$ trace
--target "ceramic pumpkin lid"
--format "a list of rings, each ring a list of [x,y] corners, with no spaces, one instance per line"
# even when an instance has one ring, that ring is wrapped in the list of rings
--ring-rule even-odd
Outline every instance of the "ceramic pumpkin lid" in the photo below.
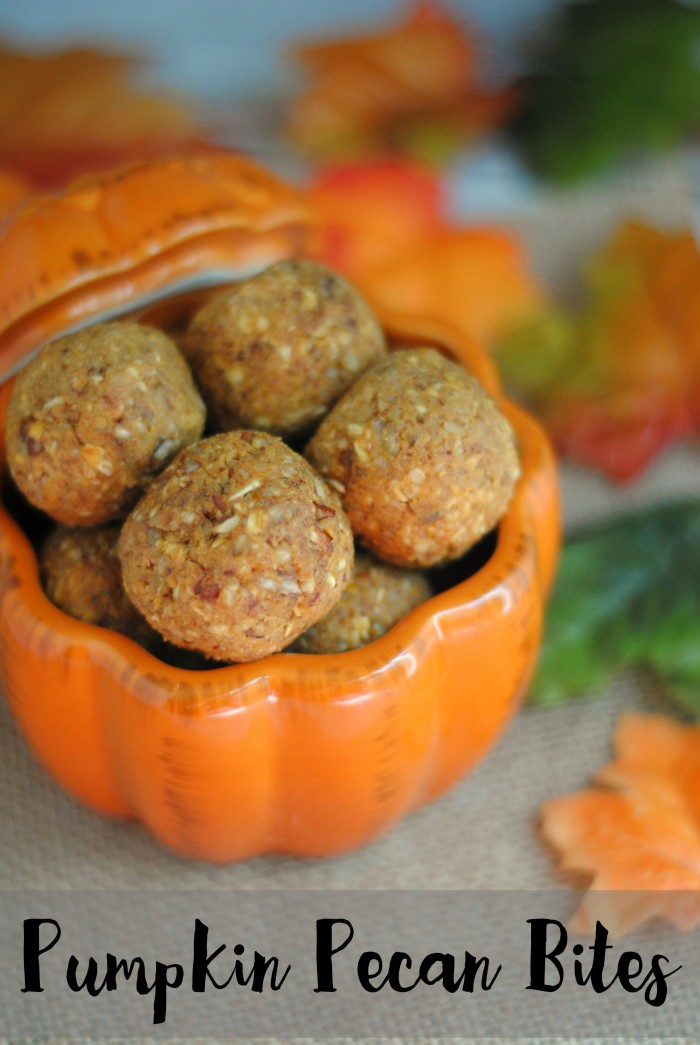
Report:
[[[59,195],[34,196],[11,215],[0,230],[0,382],[12,375],[44,342],[91,323],[132,312],[174,294],[234,281],[302,250],[310,224],[310,212],[302,194],[247,157],[221,152],[130,165],[111,172],[81,179]]]

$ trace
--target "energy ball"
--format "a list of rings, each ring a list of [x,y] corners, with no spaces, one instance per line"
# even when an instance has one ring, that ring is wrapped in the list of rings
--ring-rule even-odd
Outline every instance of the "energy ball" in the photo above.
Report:
[[[350,577],[354,553],[351,529],[337,494],[314,472],[310,465],[275,436],[251,430],[218,434],[186,449],[154,482],[123,525],[119,548],[125,587],[135,605],[166,640],[223,662],[248,661],[279,651],[334,607]]]
[[[166,334],[131,321],[95,325],[47,344],[19,375],[13,389],[7,416],[8,465],[17,485],[29,501],[58,521],[70,525],[91,526],[114,520],[126,514],[151,479],[185,446],[201,436],[206,412],[183,356]]]
[[[119,528],[116,524],[92,528],[71,528],[60,526],[53,530],[42,546],[39,558],[44,590],[53,603],[66,613],[82,621],[114,630],[129,636],[146,646],[152,646],[158,637],[128,599],[122,584],[120,563],[117,552]]]
[[[427,568],[459,557],[494,527],[507,509],[520,469],[514,434],[507,420],[477,381],[460,366],[431,348],[399,350],[362,377],[325,418],[307,448],[307,459],[340,493],[355,534],[378,556],[397,566]]]
[[[427,577],[418,571],[402,570],[380,562],[365,553],[356,553],[352,578],[335,607],[324,617],[299,637],[293,647],[293,651],[317,654],[334,654],[361,647],[382,636],[412,609],[429,598],[432,593]]]
[[[221,429],[252,428],[288,437],[305,430],[318,421],[363,372],[387,354],[382,330],[368,306],[348,283],[324,267],[309,260],[281,261],[234,289],[215,296],[195,314],[183,345],[216,426]]]

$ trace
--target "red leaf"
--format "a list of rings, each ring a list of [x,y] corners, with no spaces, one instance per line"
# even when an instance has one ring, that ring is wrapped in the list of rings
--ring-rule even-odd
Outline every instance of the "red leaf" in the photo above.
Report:
[[[507,375],[526,389],[521,375],[538,374],[539,390],[527,387],[533,406],[545,420],[561,453],[623,482],[635,478],[668,445],[692,437],[700,431],[700,253],[691,232],[667,232],[633,222],[621,225],[588,266],[589,299],[581,313],[567,318],[569,342],[560,373],[547,374],[541,326],[511,334],[502,356]]]

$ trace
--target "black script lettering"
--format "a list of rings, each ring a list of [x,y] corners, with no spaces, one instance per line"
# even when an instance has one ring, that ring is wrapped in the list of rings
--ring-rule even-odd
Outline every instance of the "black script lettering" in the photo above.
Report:
[[[436,955],[443,963],[442,987],[450,993],[454,993],[461,988],[462,992],[473,993],[479,969],[483,966],[481,977],[480,989],[486,991],[491,990],[502,969],[500,963],[496,968],[492,978],[488,979],[490,963],[488,958],[484,956],[478,959],[469,952],[464,951],[464,964],[461,976],[456,980],[454,979],[455,969],[455,960],[452,954]],[[427,983],[434,982],[427,979],[424,971],[424,967],[428,968],[428,962],[436,956],[428,955],[421,965],[421,979]]]
[[[666,979],[683,967],[679,966],[665,973],[660,969],[660,960],[669,963],[669,959],[663,955],[653,955],[651,959],[651,967],[640,984],[634,984],[644,971],[643,959],[640,954],[634,951],[625,951],[619,956],[616,972],[612,979],[606,984],[603,978],[604,965],[608,951],[612,950],[612,946],[608,942],[609,931],[597,920],[594,942],[589,948],[593,953],[593,959],[589,976],[584,976],[580,961],[575,962],[575,978],[579,984],[584,985],[589,982],[596,993],[603,993],[611,988],[617,981],[627,993],[638,993],[645,989],[644,995],[645,1001],[653,1007],[661,1006],[667,998],[667,988]],[[578,944],[573,947],[574,954],[582,955],[584,949],[582,945]]]
[[[361,954],[357,965],[357,974],[360,985],[366,992],[379,992],[389,979],[389,973],[382,982],[375,986],[370,982],[383,974],[383,963],[381,957],[377,952],[368,951]],[[399,957],[400,961],[406,959],[408,968],[411,968],[411,960],[407,954],[393,955],[394,959]],[[396,975],[399,970],[395,970]]]
[[[193,942],[192,991],[203,993],[208,979],[216,989],[224,989],[231,981],[234,975],[234,969],[227,979],[219,983],[212,974],[209,968],[210,963],[226,949],[227,945],[223,944],[209,956],[208,951],[208,935],[209,929],[206,924],[196,918]]]
[[[653,1007],[659,1007],[663,1005],[666,999],[668,990],[666,980],[678,971],[684,966],[680,965],[665,973],[661,970],[660,965],[661,961],[670,964],[670,960],[664,955],[653,955],[651,961],[651,966],[650,981],[645,992],[645,1001]]]
[[[464,963],[459,977],[455,978],[456,957],[450,953],[434,952],[424,957],[420,964],[418,975],[409,983],[401,981],[401,968],[410,969],[414,966],[411,958],[406,952],[394,952],[389,960],[388,969],[383,979],[378,983],[370,982],[378,979],[384,971],[384,964],[381,957],[376,951],[362,952],[358,961],[357,972],[360,985],[366,991],[375,993],[388,985],[390,989],[398,993],[408,993],[421,983],[431,986],[441,983],[443,988],[451,994],[461,990],[467,993],[473,993],[478,972],[482,970],[480,986],[482,990],[491,990],[501,970],[500,964],[489,981],[489,959],[485,957],[477,959],[468,951],[464,951]],[[432,974],[435,965],[440,968],[436,975]]]
[[[128,961],[124,959],[117,959],[115,955],[108,952],[106,956],[107,968],[104,984],[108,991],[116,990],[118,986],[117,977],[120,972],[126,981],[130,980],[135,968],[137,970],[136,977],[137,992],[142,995],[148,993],[148,988],[144,960],[138,956]]]
[[[333,956],[348,946],[354,935],[354,929],[348,920],[341,918],[334,919],[319,919],[316,923],[316,975],[317,985],[314,989],[314,993],[336,992],[333,977]],[[334,929],[335,925],[345,925],[348,932],[343,942],[334,947]]]
[[[530,969],[530,981],[526,988],[546,992],[555,992],[561,987],[564,977],[564,970],[557,957],[566,949],[568,937],[567,931],[562,923],[555,919],[536,918],[527,920],[531,926]],[[550,926],[556,926],[559,931],[559,938],[551,950],[547,950],[548,942],[548,932]],[[556,969],[558,980],[555,984],[547,983],[547,962],[551,962]]]
[[[584,986],[590,983],[593,990],[597,993],[604,993],[617,981],[617,975],[606,985],[603,979],[603,974],[608,950],[612,950],[612,945],[608,943],[608,930],[597,920],[594,941],[588,948],[593,955],[589,973],[586,977],[583,971],[582,963],[576,959],[574,963],[574,973],[576,981],[579,985]],[[577,944],[573,946],[573,953],[580,956],[584,950],[583,945]]]
[[[669,960],[665,955],[653,955],[651,959],[651,967],[640,983],[634,983],[644,972],[643,960],[640,954],[634,951],[624,951],[618,959],[616,973],[608,983],[603,980],[603,973],[606,953],[612,949],[612,945],[608,944],[608,930],[598,921],[596,925],[594,944],[589,947],[594,955],[589,975],[584,977],[580,961],[575,962],[575,975],[577,983],[584,985],[590,983],[595,993],[604,993],[619,981],[621,987],[628,993],[638,993],[644,990],[645,1001],[653,1007],[661,1006],[666,999],[668,990],[666,979],[681,969],[681,965],[665,973],[660,968],[661,959],[668,964]],[[578,943],[572,948],[575,954],[581,955],[585,949]]]
[[[66,973],[66,978],[69,988],[75,993],[84,989],[92,996],[98,996],[102,990],[113,991],[118,988],[117,976],[121,973],[126,981],[130,980],[135,970],[137,993],[145,995],[152,989],[147,982],[144,960],[138,956],[130,960],[120,959],[108,952],[106,958],[107,969],[102,981],[98,986],[96,981],[99,969],[97,962],[93,957],[89,958],[87,972],[81,984],[77,982],[77,976],[79,961],[75,955],[71,955],[68,962]]]
[[[50,918],[45,919],[26,919],[23,924],[24,932],[23,958],[24,962],[24,986],[21,993],[42,992],[39,957],[52,948],[58,941],[61,935],[61,930],[58,922]],[[42,925],[52,925],[56,930],[52,940],[44,946],[40,946],[40,934]]]
[[[207,980],[217,989],[225,989],[235,977],[236,984],[243,986],[251,985],[251,990],[256,993],[262,993],[266,985],[265,978],[270,970],[269,986],[274,991],[280,990],[292,967],[288,964],[281,976],[279,959],[273,956],[269,959],[255,950],[251,969],[247,974],[242,962],[237,958],[229,976],[222,982],[216,981],[209,967],[212,961],[226,950],[226,945],[221,945],[212,953],[208,954],[208,937],[209,927],[196,918],[193,945],[192,990],[196,992],[204,992]],[[245,950],[244,945],[238,944],[233,949],[234,954],[241,956]]]
[[[281,988],[291,969],[289,964],[282,975],[278,980],[279,966],[278,958],[274,956],[268,959],[256,950],[254,954],[252,974],[252,992],[261,993],[265,985],[265,978],[269,968],[273,969],[270,976],[270,987],[276,992]],[[250,975],[246,978],[239,979],[239,983],[246,984],[251,980]],[[237,960],[236,967],[238,972],[239,966],[242,975],[242,965]]]
[[[618,976],[621,984],[626,991],[635,993],[642,989],[646,981],[652,974],[648,973],[642,983],[636,986],[634,982],[643,972],[643,962],[641,956],[637,953],[633,951],[625,951],[620,957],[618,964]]]
[[[136,981],[136,990],[139,995],[144,995],[154,992],[153,1015],[153,1024],[163,1024],[166,1018],[167,998],[167,988],[177,989],[181,986],[184,976],[184,969],[179,963],[166,964],[156,960],[154,981],[149,985],[145,975],[143,959],[137,956],[128,964],[123,960],[117,961],[114,955],[107,955],[107,972],[101,984],[97,985],[98,964],[93,957],[89,957],[87,972],[82,982],[78,982],[79,959],[71,954],[66,971],[66,981],[69,989],[75,993],[85,990],[92,996],[97,996],[105,987],[109,990],[116,989],[116,972],[123,967],[129,979],[134,967],[138,969]],[[172,970],[173,978],[169,975]]]
[[[168,988],[178,989],[183,982],[184,974],[183,968],[179,963],[167,964],[157,961],[153,986],[154,992],[154,1003],[153,1024],[165,1023],[166,1015],[167,993]],[[174,979],[170,980],[168,975],[170,970],[174,970]]]
[[[589,987],[597,994],[604,994],[617,984],[627,993],[639,993],[644,991],[644,999],[651,1006],[658,1007],[664,1004],[668,993],[667,979],[681,969],[682,965],[667,971],[662,970],[662,963],[671,964],[665,955],[652,955],[649,969],[645,970],[643,957],[636,951],[623,951],[617,959],[614,974],[605,977],[606,964],[614,947],[608,942],[609,932],[600,921],[596,921],[594,942],[586,948],[583,944],[577,943],[570,949],[576,957],[573,963],[574,982],[581,987]],[[526,989],[545,991],[557,991],[564,981],[564,967],[557,957],[567,949],[567,932],[560,922],[550,919],[531,919],[530,983]],[[548,931],[550,926],[556,926],[559,931],[559,939],[549,951]],[[559,981],[549,985],[546,980],[547,963],[552,963]],[[580,958],[587,949],[591,954],[590,966],[587,972]]]
[[[70,990],[75,993],[85,989],[92,996],[97,996],[101,992],[105,985],[106,977],[98,987],[96,983],[98,972],[98,967],[97,962],[94,957],[89,957],[87,972],[82,983],[78,983],[77,978],[77,974],[79,966],[79,960],[75,955],[71,955],[67,965],[66,976],[66,980]]]

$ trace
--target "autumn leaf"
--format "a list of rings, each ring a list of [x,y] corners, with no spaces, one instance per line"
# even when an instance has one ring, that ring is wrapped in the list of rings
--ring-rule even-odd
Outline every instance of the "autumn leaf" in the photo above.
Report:
[[[545,422],[561,454],[600,470],[621,483],[635,478],[667,445],[687,439],[700,431],[700,252],[691,231],[668,232],[639,223],[624,223],[589,262],[584,275],[588,294],[584,308],[576,313],[554,312],[541,314],[524,326],[510,329],[495,350],[507,383],[524,397]]]
[[[42,186],[58,186],[78,174],[111,166],[128,159],[153,157],[175,149],[181,151],[201,145],[201,132],[191,104],[138,90],[130,82],[139,64],[135,57],[83,48],[43,53],[23,52],[0,46],[0,165]]]
[[[556,583],[548,606],[544,640],[529,698],[532,703],[553,706],[577,695],[601,690],[624,667],[640,667],[653,670],[669,697],[685,712],[700,720],[700,502],[665,505],[638,511],[592,527],[568,539],[561,555]]]
[[[418,163],[395,158],[331,165],[321,169],[311,178],[308,189],[318,224],[318,251],[328,265],[355,281],[409,251],[419,242],[445,227],[447,206],[443,188],[435,171]]]
[[[309,88],[294,101],[289,118],[288,135],[302,152],[323,159],[347,159],[387,153],[402,153],[438,162],[476,134],[500,122],[511,109],[514,98],[512,90],[487,93],[477,83],[475,44],[464,28],[433,0],[415,0],[403,18],[388,26],[349,37],[300,44],[293,49],[293,56],[309,80]]]
[[[542,837],[557,853],[560,870],[586,876],[590,884],[571,925],[575,931],[590,932],[598,919],[615,935],[625,934],[652,918],[665,917],[685,931],[700,923],[700,726],[684,726],[664,716],[627,714],[620,719],[615,738],[615,759],[597,774],[594,788],[548,801],[541,810],[540,825]]]
[[[538,311],[542,304],[543,294],[530,271],[523,247],[511,232],[492,226],[462,228],[449,228],[435,233],[373,273],[364,286],[366,296],[379,308],[401,310],[408,306],[418,314],[444,320],[470,334],[483,346],[491,343],[523,318]]]
[[[544,295],[531,272],[524,247],[513,234],[500,227],[459,227],[449,221],[442,187],[435,172],[412,161],[393,159],[332,166],[318,174],[310,184],[310,196],[318,221],[318,256],[322,261],[347,276],[376,308],[391,311],[411,310],[414,314],[451,323],[483,344],[489,344],[510,327],[543,310]]]

